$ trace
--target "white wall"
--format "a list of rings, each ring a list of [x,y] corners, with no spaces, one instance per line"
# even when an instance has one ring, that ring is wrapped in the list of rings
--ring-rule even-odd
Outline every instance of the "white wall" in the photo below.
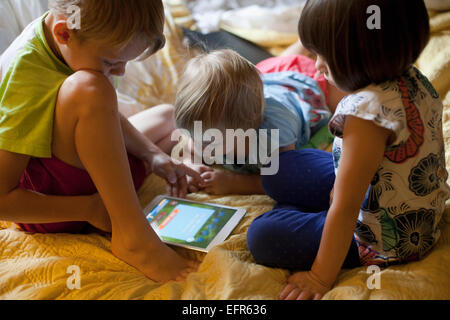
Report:
[[[43,14],[48,8],[48,0],[0,0],[0,55],[29,23]]]

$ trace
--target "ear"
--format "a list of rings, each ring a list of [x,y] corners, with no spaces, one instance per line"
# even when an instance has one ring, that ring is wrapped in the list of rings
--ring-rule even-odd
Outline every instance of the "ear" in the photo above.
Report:
[[[65,20],[61,20],[57,21],[53,28],[53,34],[58,43],[62,45],[67,45],[68,43],[70,38],[73,37],[73,33],[67,26],[67,24]]]

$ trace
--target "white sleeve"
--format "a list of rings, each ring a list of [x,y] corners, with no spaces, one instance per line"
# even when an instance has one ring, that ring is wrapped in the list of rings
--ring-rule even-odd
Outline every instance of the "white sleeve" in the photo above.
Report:
[[[329,123],[329,128],[331,133],[336,136],[342,138],[345,121],[347,116],[353,116],[361,119],[370,121],[377,125],[393,132],[395,136],[395,140],[392,144],[397,144],[404,140],[408,135],[406,115],[402,101],[398,93],[391,91],[386,92],[375,86],[371,86],[372,90],[366,90],[351,94],[344,98],[339,104],[334,115]]]

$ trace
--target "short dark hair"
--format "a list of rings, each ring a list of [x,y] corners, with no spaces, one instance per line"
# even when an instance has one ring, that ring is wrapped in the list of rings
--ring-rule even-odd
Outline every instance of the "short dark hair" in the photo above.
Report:
[[[303,10],[299,24],[299,32],[300,38],[305,48],[322,57],[328,64],[331,73],[338,87],[344,91],[352,92],[372,84],[378,84],[399,77],[415,62],[428,42],[430,34],[430,27],[428,14],[423,0],[308,0]],[[380,8],[381,16],[381,29],[368,29],[367,22],[370,16],[367,12],[370,5],[376,5]]]

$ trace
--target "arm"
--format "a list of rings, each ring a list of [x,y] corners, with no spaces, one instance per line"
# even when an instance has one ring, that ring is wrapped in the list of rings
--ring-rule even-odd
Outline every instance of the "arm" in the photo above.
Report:
[[[148,154],[155,154],[163,152],[153,142],[146,138],[145,135],[138,131],[123,114],[119,114],[120,118],[120,121],[124,138],[124,142],[127,150],[132,154],[141,159],[145,159]]]
[[[185,165],[174,160],[162,150],[134,126],[126,117],[119,113],[121,127],[125,145],[128,152],[143,160],[147,168],[147,174],[154,173],[163,178],[167,181],[167,192],[169,195],[176,196],[183,198],[186,196],[188,188],[187,179],[187,174],[195,181],[201,184],[201,178],[199,174]]]
[[[262,186],[262,176],[257,174],[244,174],[230,173],[235,175],[234,180],[235,184],[234,185],[234,194],[244,194],[242,195],[251,194],[266,194]]]
[[[262,185],[262,176],[259,174],[248,174],[232,172],[227,170],[214,170],[213,168],[200,164],[194,164],[191,159],[186,159],[185,163],[200,174],[204,181],[203,187],[191,181],[188,180],[190,192],[196,192],[202,190],[209,194],[219,195],[224,194],[240,194],[244,195],[253,194],[266,194]],[[187,153],[192,159],[194,151],[192,138],[187,141]],[[291,144],[291,145],[280,148],[279,153],[295,149],[295,144]]]
[[[95,73],[82,71],[75,73],[64,82],[60,89],[58,100],[58,105],[64,105],[66,109],[74,110],[76,119],[74,131],[74,140],[77,154],[81,162],[93,181],[102,199],[111,219],[113,235],[113,239],[127,234],[127,240],[133,243],[138,240],[133,238],[134,232],[127,232],[131,229],[138,230],[145,234],[150,234],[136,193],[131,175],[122,133],[116,95],[114,89],[105,77]]]
[[[20,179],[28,164],[29,160],[29,156],[9,152],[0,150],[0,220],[10,221],[18,223],[48,223],[70,221],[86,221],[91,222],[90,214],[97,210],[96,203],[100,209],[101,199],[97,196],[83,196],[75,197],[49,196],[18,188]]]
[[[253,194],[266,194],[262,186],[262,179],[261,175],[255,174],[243,174],[227,171],[229,170],[216,170],[212,171],[207,171],[201,174],[205,182],[205,187],[200,190],[202,190],[209,194],[219,195],[226,194],[246,195]]]
[[[348,116],[344,129],[343,150],[334,189],[333,201],[328,213],[324,228],[319,250],[311,270],[323,281],[331,285],[335,281],[347,254],[353,235],[359,211],[368,187],[376,172],[382,160],[390,131],[377,126],[371,122],[350,116]]]
[[[348,116],[345,124],[342,153],[339,168],[334,187],[333,201],[327,215],[318,252],[310,272],[299,272],[292,275],[289,279],[289,283],[280,295],[281,299],[290,299],[298,297],[298,299],[320,298],[331,288],[337,277],[350,247],[359,211],[368,187],[376,172],[383,158],[385,148],[391,132],[372,123],[352,116]]]

